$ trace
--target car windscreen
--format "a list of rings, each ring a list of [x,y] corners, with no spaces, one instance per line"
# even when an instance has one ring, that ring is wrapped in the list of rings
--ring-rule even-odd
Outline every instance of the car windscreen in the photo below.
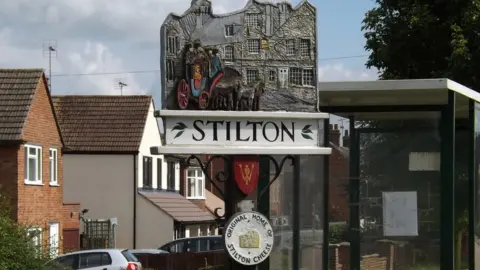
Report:
[[[139,261],[136,257],[136,256],[132,254],[132,253],[127,250],[124,250],[121,252],[122,254],[128,262],[139,262]]]

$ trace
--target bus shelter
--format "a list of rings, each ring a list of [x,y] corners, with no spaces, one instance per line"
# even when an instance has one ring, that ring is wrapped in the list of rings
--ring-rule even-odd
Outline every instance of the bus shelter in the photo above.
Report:
[[[347,193],[348,231],[343,240],[348,244],[348,269],[480,269],[480,248],[478,244],[480,229],[479,199],[480,121],[480,93],[448,79],[418,79],[414,80],[393,80],[354,82],[325,82],[319,84],[319,111],[348,119],[349,146]],[[336,179],[329,180],[331,186],[336,184]]]

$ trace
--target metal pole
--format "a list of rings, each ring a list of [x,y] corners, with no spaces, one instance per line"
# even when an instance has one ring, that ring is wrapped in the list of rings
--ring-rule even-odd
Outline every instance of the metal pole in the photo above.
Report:
[[[330,205],[329,198],[329,156],[323,156],[323,194],[324,198],[323,203],[323,261],[322,259],[323,265],[323,270],[329,270],[329,209]],[[324,147],[329,147],[330,139],[329,119],[324,119]]]
[[[51,61],[52,57],[51,55],[53,48],[52,46],[49,46],[49,74],[48,83],[50,93],[51,91],[51,83],[52,79],[51,72],[51,65],[52,67]]]
[[[292,226],[293,232],[293,244],[292,265],[292,270],[298,270],[300,267],[300,156],[295,155],[293,165],[293,222]]]

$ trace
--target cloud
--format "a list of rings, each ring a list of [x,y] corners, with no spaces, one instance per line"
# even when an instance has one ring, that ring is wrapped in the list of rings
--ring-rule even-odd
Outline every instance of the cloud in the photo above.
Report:
[[[94,43],[87,41],[82,52],[72,52],[68,54],[68,58],[74,73],[84,74],[99,73],[107,73],[113,71],[126,70],[121,58],[116,56],[110,51],[108,47],[101,43],[97,42]],[[97,76],[85,76],[83,83],[91,83],[93,90],[97,90],[96,93],[101,94],[119,94],[121,93],[119,85],[115,83],[121,82],[128,85],[122,89],[123,94],[144,94],[148,91],[140,86],[133,74],[116,74],[106,75],[102,74]]]
[[[320,65],[317,72],[319,81],[357,81],[372,80],[376,80],[378,77],[375,70],[365,70],[365,68],[361,69],[356,69],[347,67],[342,63],[337,63],[335,64]]]

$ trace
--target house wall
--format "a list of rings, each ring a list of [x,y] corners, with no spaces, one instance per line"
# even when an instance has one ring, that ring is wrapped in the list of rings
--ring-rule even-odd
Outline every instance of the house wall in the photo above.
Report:
[[[79,201],[83,207],[90,210],[84,217],[88,219],[102,219],[117,218],[118,224],[116,236],[116,248],[133,248],[133,228],[134,218],[133,213],[134,201],[134,163],[135,159],[134,155],[110,155],[64,154],[64,176],[65,180],[64,197],[66,201]]]
[[[150,147],[155,146],[161,145],[162,142],[158,125],[157,120],[154,116],[154,112],[155,110],[153,101],[150,106],[146,121],[145,127],[141,143],[139,150],[137,172],[138,187],[141,188],[143,187],[143,157],[148,156],[153,157],[152,166],[152,184],[154,189],[167,189],[167,163],[166,163],[163,155],[156,155],[154,156],[150,154]],[[175,189],[179,190],[180,167],[176,164],[175,177]],[[160,170],[157,166],[157,159],[162,159],[162,167]],[[160,187],[158,184],[158,175],[160,171],[161,173]]]
[[[17,155],[19,147],[17,146],[2,146],[0,149],[0,194],[3,196],[9,196],[14,203],[12,203],[12,217],[17,219],[17,210],[18,188],[17,182],[18,178],[18,172]]]
[[[47,87],[45,78],[42,76],[37,86],[23,130],[22,139],[30,144],[42,147],[42,185],[33,185],[25,183],[25,164],[24,145],[19,146],[16,157],[17,167],[11,166],[10,170],[16,169],[17,182],[16,205],[16,217],[18,221],[32,227],[41,227],[43,232],[42,237],[45,247],[48,243],[50,234],[48,229],[50,223],[59,223],[59,252],[62,252],[63,229],[67,222],[73,222],[73,227],[77,224],[72,220],[79,217],[76,215],[64,216],[63,193],[64,184],[63,171],[62,143]],[[49,149],[54,148],[58,150],[57,163],[57,175],[58,185],[50,185],[50,170]],[[69,208],[78,214],[79,206]],[[14,176],[14,172],[7,173],[7,175]],[[9,150],[7,154],[13,154]]]
[[[137,239],[136,248],[141,249],[155,249],[168,242],[173,240],[174,224],[173,218],[161,210],[144,197],[138,194],[137,195]]]

